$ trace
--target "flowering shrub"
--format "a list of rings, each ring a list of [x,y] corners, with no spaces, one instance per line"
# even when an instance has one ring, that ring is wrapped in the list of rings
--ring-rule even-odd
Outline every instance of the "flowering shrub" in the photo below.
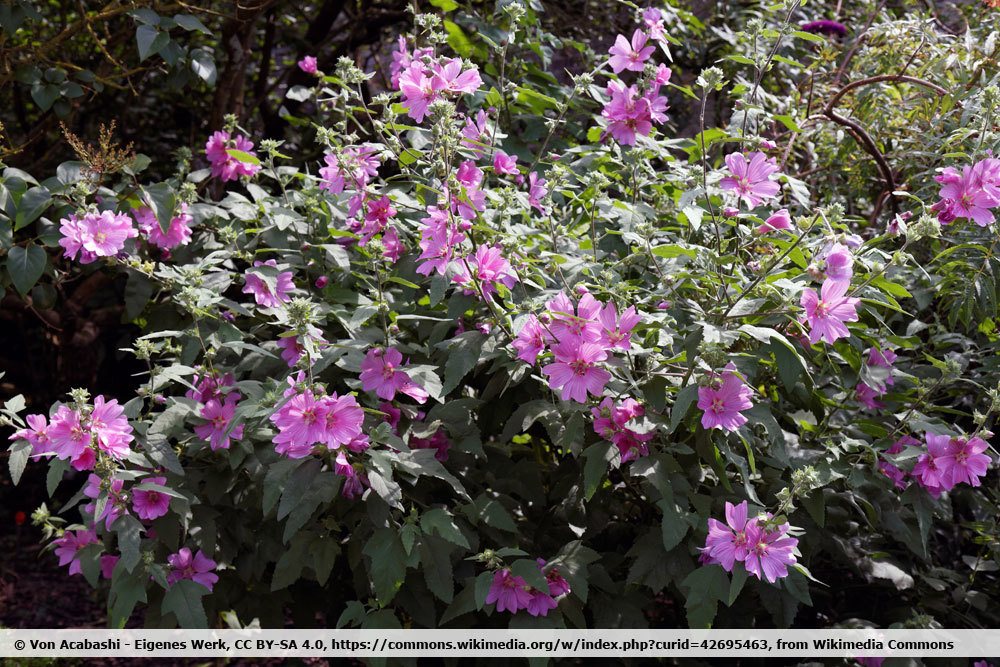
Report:
[[[51,408],[7,401],[11,474],[47,462],[50,493],[71,485],[77,496],[33,514],[62,564],[107,592],[111,624],[121,625],[139,608],[148,625],[282,624],[393,627],[508,625],[634,627],[655,623],[736,626],[860,623],[983,626],[997,621],[998,493],[991,425],[999,410],[996,313],[1000,160],[992,158],[997,87],[980,82],[994,47],[956,40],[929,23],[871,14],[871,38],[841,50],[843,34],[791,1],[742,25],[723,68],[686,72],[679,52],[708,33],[702,22],[671,4],[639,11],[630,27],[593,53],[580,46],[578,73],[557,75],[534,6],[503,2],[497,17],[422,14],[378,69],[388,89],[345,59],[326,74],[312,57],[290,64],[313,78],[312,87],[287,91],[311,110],[322,162],[297,162],[294,144],[255,137],[232,117],[165,181],[151,183],[82,167],[47,182],[43,210],[22,225],[24,207],[37,207],[27,174],[7,169],[0,191],[8,234],[34,224],[38,235],[10,247],[5,261],[13,288],[27,295],[45,272],[55,283],[96,270],[123,274],[127,318],[143,330],[126,350],[148,366],[136,396],[109,397],[67,387],[68,400]],[[868,587],[893,610],[835,609],[836,617],[806,611],[847,583]],[[914,136],[876,141],[878,125],[926,124],[940,129],[930,151]],[[687,136],[669,124],[668,106],[699,125]],[[710,99],[719,127],[705,126]],[[61,251],[47,268],[43,246]]]

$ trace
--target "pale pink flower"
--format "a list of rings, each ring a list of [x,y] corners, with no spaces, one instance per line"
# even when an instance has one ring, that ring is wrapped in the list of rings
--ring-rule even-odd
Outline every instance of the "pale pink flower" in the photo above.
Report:
[[[441,77],[428,75],[422,62],[415,61],[399,74],[399,88],[403,96],[402,103],[410,117],[419,124],[423,121],[431,103],[437,99],[446,83]]]
[[[747,422],[747,418],[741,413],[753,406],[751,399],[753,392],[735,372],[735,366],[730,362],[720,376],[713,377],[709,385],[699,387],[697,407],[703,411],[701,423],[705,429],[719,429],[732,432]]]
[[[644,67],[644,63],[651,56],[655,49],[651,46],[646,46],[648,37],[641,29],[635,29],[630,42],[624,35],[618,34],[615,43],[608,51],[610,55],[609,64],[616,74],[626,70],[640,73]]]
[[[948,457],[951,438],[946,435],[938,435],[926,432],[926,452],[920,455],[911,473],[914,479],[935,498],[939,497],[943,491],[947,491],[953,487],[951,465],[955,459]]]
[[[990,456],[984,453],[988,447],[988,442],[978,437],[968,439],[961,437],[949,438],[945,453],[937,458],[936,464],[947,471],[948,484],[952,487],[963,482],[977,488],[981,483],[980,478],[986,474],[988,468],[992,462]],[[928,434],[928,441],[933,434]],[[947,436],[936,436],[942,438]]]
[[[41,414],[26,415],[27,428],[21,429],[17,431],[8,438],[11,440],[24,440],[32,444],[33,454],[37,456],[51,451],[49,435],[48,434],[49,425],[45,416]]]
[[[313,446],[318,442],[325,439],[327,414],[329,405],[310,390],[304,390],[293,395],[283,406],[268,418],[279,430],[273,440],[277,453],[292,458],[303,458],[311,453]]]
[[[329,449],[336,449],[343,445],[348,445],[362,434],[362,424],[364,420],[364,412],[353,395],[347,395],[340,397],[335,393],[321,399],[325,406],[325,421],[324,426],[325,432],[321,440]]]
[[[632,330],[642,320],[642,316],[637,312],[634,306],[629,306],[619,317],[615,304],[609,301],[599,313],[599,319],[602,328],[601,343],[607,348],[616,348],[626,350],[631,349],[630,339]]]
[[[552,390],[561,390],[560,394],[561,400],[573,400],[580,403],[587,403],[588,393],[598,397],[602,394],[605,386],[611,378],[611,374],[597,364],[607,359],[607,353],[600,345],[592,343],[581,343],[573,341],[563,341],[552,349],[556,360],[542,368],[542,373],[549,377],[548,384]]]
[[[496,285],[501,284],[510,289],[519,281],[508,260],[502,256],[502,247],[481,245],[474,255],[462,262],[452,280],[456,283],[465,286],[465,294],[488,298],[492,295],[498,293]],[[465,263],[472,272],[471,277]]]
[[[90,431],[96,436],[98,447],[115,459],[121,459],[127,456],[130,450],[129,444],[133,439],[132,434],[133,430],[124,414],[124,408],[114,399],[107,401],[102,394],[94,399],[94,406],[89,418]]]
[[[744,501],[738,505],[734,505],[727,501],[725,505],[726,524],[724,524],[713,518],[708,519],[708,535],[702,552],[708,555],[712,562],[719,564],[728,572],[732,571],[735,563],[745,561],[750,551],[750,545],[748,537],[748,502]]]
[[[165,250],[169,250],[179,246],[186,245],[190,242],[192,234],[190,226],[193,219],[188,212],[188,206],[187,202],[180,202],[178,215],[171,219],[167,232],[164,233],[153,211],[145,206],[131,211],[139,227],[139,231],[147,237],[150,244]]]
[[[87,213],[81,218],[74,215],[62,220],[60,230],[63,236],[59,242],[64,249],[64,256],[74,260],[79,253],[81,263],[89,263],[100,257],[110,257],[118,255],[124,248],[126,240],[138,236],[138,232],[132,224],[132,220],[127,214],[117,214],[111,211],[105,211],[98,213]]]
[[[491,143],[491,139],[487,122],[488,118],[487,113],[481,109],[477,113],[475,119],[470,117],[466,117],[462,135],[461,144],[472,152],[478,158],[483,157],[483,149]]]
[[[797,563],[794,551],[798,543],[798,539],[785,536],[790,526],[786,523],[772,530],[764,527],[759,521],[754,521],[747,526],[747,539],[749,552],[744,562],[747,572],[755,576],[759,579],[763,578],[772,584],[778,579],[788,575],[787,567]]]
[[[47,431],[52,451],[58,459],[74,459],[81,455],[91,444],[92,439],[90,430],[83,422],[79,412],[64,405],[58,408]]]
[[[534,364],[537,360],[538,355],[545,351],[546,344],[551,338],[546,330],[534,314],[529,314],[511,345],[518,351],[517,358],[529,364]]]
[[[771,232],[780,231],[787,231],[791,229],[791,218],[787,209],[783,208],[771,214],[758,228],[757,232],[763,235]]]
[[[753,152],[747,156],[741,153],[731,153],[725,157],[725,162],[731,175],[721,179],[720,184],[723,190],[734,190],[739,198],[747,204],[750,209],[754,208],[765,200],[775,197],[780,190],[780,185],[771,178],[780,170],[773,158],[768,158],[763,152]]]
[[[439,63],[433,63],[432,67],[434,82],[434,87],[438,90],[454,94],[471,94],[476,92],[482,84],[478,69],[475,65],[463,71],[463,61],[457,57],[449,60],[443,65]]]
[[[605,336],[605,331],[600,318],[602,304],[589,293],[584,294],[576,307],[563,291],[546,304],[551,320],[550,329],[559,341],[575,341],[593,343],[601,341]]]
[[[826,278],[830,280],[839,281],[850,282],[853,274],[853,269],[854,257],[847,247],[838,243],[834,243],[826,254],[824,261]]]
[[[977,225],[984,227],[994,223],[994,214],[989,210],[1000,205],[1000,160],[993,158],[987,158],[971,166],[962,167],[962,173],[950,166],[934,179],[942,184],[939,195],[942,199],[930,208],[938,214],[938,220],[943,224],[947,224],[958,218],[972,219]]]
[[[528,177],[529,187],[528,200],[530,205],[537,210],[540,215],[548,215],[548,209],[540,201],[548,194],[547,181],[539,176],[536,172],[531,172]]]
[[[383,231],[382,235],[383,257],[391,263],[397,262],[405,252],[405,247],[401,241],[394,227],[390,226]]]
[[[809,335],[809,344],[814,344],[822,340],[831,344],[840,338],[849,336],[850,332],[844,323],[858,321],[856,310],[859,299],[845,296],[850,283],[842,281],[828,280],[823,283],[819,296],[813,289],[806,289],[801,296],[800,302],[805,311],[805,319],[810,328]]]

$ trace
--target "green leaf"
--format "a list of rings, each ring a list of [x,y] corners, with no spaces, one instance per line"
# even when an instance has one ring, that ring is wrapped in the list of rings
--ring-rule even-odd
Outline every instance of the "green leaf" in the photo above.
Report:
[[[674,258],[682,256],[686,256],[694,259],[697,255],[697,250],[690,248],[686,248],[682,246],[674,244],[668,244],[657,246],[652,248],[652,252],[655,256],[663,258]]]
[[[374,533],[365,546],[363,552],[370,560],[368,571],[379,603],[384,606],[390,603],[402,585],[405,578],[407,556],[397,532],[394,528],[380,528]]]
[[[165,593],[161,606],[162,613],[173,613],[181,628],[208,628],[208,622],[202,601],[203,597],[209,593],[208,589],[192,580],[185,579],[175,582]]]
[[[148,601],[145,586],[150,577],[141,571],[130,574],[119,565],[113,571],[108,600],[109,627],[119,629],[123,628],[130,617],[137,603]]]
[[[511,573],[524,579],[528,585],[539,590],[547,591],[547,586],[546,577],[534,559],[520,559],[513,562],[510,567]]]
[[[26,294],[36,283],[44,271],[46,265],[47,255],[41,247],[31,243],[26,247],[16,246],[10,249],[7,260],[7,269],[15,286],[21,294]]]
[[[444,20],[443,25],[448,35],[447,40],[448,45],[462,58],[468,58],[472,55],[473,47],[471,42],[463,30],[455,23],[448,20]]]
[[[467,331],[453,338],[448,347],[448,355],[445,367],[445,375],[441,394],[446,395],[456,388],[465,376],[477,365],[486,337],[478,331]]]
[[[691,572],[681,583],[681,589],[686,591],[687,598],[685,603],[689,622],[692,628],[709,628],[713,623],[719,600],[729,600],[730,582],[725,572],[719,565],[707,565],[699,568]]]
[[[260,165],[261,161],[255,156],[241,150],[229,148],[226,152],[233,158],[243,163],[247,163],[253,165]]]
[[[166,183],[159,183],[143,187],[144,202],[154,212],[162,232],[167,233],[170,227],[177,201],[176,192]]]
[[[317,581],[321,586],[325,585],[341,551],[339,544],[333,536],[326,535],[313,542],[310,546],[310,550],[313,560],[313,568],[316,575]]]
[[[49,190],[43,186],[35,186],[26,191],[19,201],[14,224],[14,232],[26,226],[41,216],[51,203],[52,198]]]
[[[31,444],[25,440],[16,440],[8,449],[9,454],[8,461],[9,471],[13,482],[16,487],[25,469],[33,448]]]
[[[679,544],[688,530],[689,525],[685,519],[685,514],[671,498],[658,501],[657,506],[661,509],[662,515],[662,523],[663,545],[665,550],[669,551]]]
[[[217,66],[212,56],[208,52],[199,49],[192,52],[190,59],[190,65],[193,72],[210,86],[214,86],[217,80]]]
[[[471,549],[470,544],[453,519],[444,509],[434,508],[422,514],[420,518],[420,524],[424,533],[437,535],[453,544],[460,546],[466,549]]]
[[[276,563],[270,589],[273,592],[286,588],[300,578],[302,570],[305,565],[306,548],[312,540],[312,536],[307,533],[300,533],[292,540],[290,545],[284,552]]]
[[[176,454],[170,444],[166,436],[162,434],[153,432],[152,426],[150,432],[147,436],[144,449],[149,459],[158,465],[178,475],[184,476],[184,471]],[[154,421],[154,428],[156,424]]]
[[[828,40],[826,38],[817,34],[811,33],[804,31],[792,31],[792,35],[796,38],[817,43],[824,43]]]
[[[136,31],[136,38],[140,62],[144,60],[164,47],[169,41],[169,35],[160,31],[155,27],[148,25],[140,25]]]
[[[118,536],[118,546],[121,553],[121,564],[127,572],[131,573],[140,560],[140,535],[143,529],[142,524],[131,514],[126,513],[116,520],[114,528]]]
[[[610,442],[602,441],[589,446],[583,451],[582,456],[585,462],[583,471],[584,483],[584,495],[586,500],[590,500],[600,485],[608,468],[608,463],[614,455],[614,447]]]
[[[677,427],[687,414],[691,407],[697,401],[698,387],[694,384],[690,384],[682,389],[681,389],[677,396],[671,409],[668,433],[673,433]]]
[[[177,14],[173,16],[173,20],[182,28],[188,31],[197,31],[210,36],[212,33],[199,19],[194,16],[185,14]]]
[[[429,0],[429,5],[436,7],[444,12],[448,12],[458,8],[459,4],[453,0]]]
[[[46,478],[46,486],[48,495],[52,497],[57,489],[63,478],[65,473],[69,468],[69,461],[62,459],[55,459],[50,461],[49,468]]]
[[[31,92],[32,98],[42,111],[48,111],[60,96],[60,90],[58,86],[39,82],[32,85]]]
[[[429,535],[424,535],[418,547],[424,575],[428,587],[434,595],[444,602],[450,604],[454,598],[454,580],[452,564],[450,557],[451,552],[454,547],[442,539]]]

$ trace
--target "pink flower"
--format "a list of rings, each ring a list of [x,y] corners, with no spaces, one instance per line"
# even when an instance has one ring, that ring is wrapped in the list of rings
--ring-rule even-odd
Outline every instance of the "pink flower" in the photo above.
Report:
[[[788,575],[787,567],[796,563],[794,551],[798,543],[797,539],[785,536],[790,526],[786,523],[772,530],[764,527],[758,520],[747,525],[747,539],[749,552],[744,562],[747,572],[754,575],[759,579],[766,578],[768,582],[774,583],[778,579]]]
[[[742,201],[746,202],[749,208],[754,208],[765,200],[775,197],[780,190],[780,185],[771,178],[779,169],[775,160],[767,157],[763,152],[754,152],[746,156],[741,153],[731,153],[724,158],[731,175],[721,179],[720,186],[725,190],[734,190]]]
[[[208,423],[195,426],[194,430],[198,437],[209,442],[212,451],[229,449],[231,439],[242,440],[244,428],[242,424],[237,425],[227,434],[230,424],[234,418],[239,396],[237,392],[233,392],[226,395],[225,400],[209,399],[200,412],[200,416],[208,421]]]
[[[651,7],[644,9],[642,15],[643,21],[650,38],[659,42],[666,42],[666,34],[662,14],[660,10],[656,8]]]
[[[538,211],[540,215],[548,215],[548,208],[542,205],[541,201],[548,193],[548,189],[546,186],[547,181],[539,176],[536,172],[531,172],[528,177],[529,185],[529,192],[528,196],[529,204]]]
[[[58,459],[74,459],[81,455],[91,444],[91,433],[82,420],[80,413],[66,406],[60,406],[52,418],[51,423],[47,431],[51,444],[51,449]]]
[[[858,321],[856,310],[859,299],[845,296],[850,283],[841,281],[827,280],[822,284],[820,296],[812,289],[806,289],[801,296],[800,303],[805,310],[805,319],[810,328],[809,337],[810,344],[814,344],[821,340],[831,344],[840,338],[849,336],[850,332],[844,323]]]
[[[461,243],[463,237],[455,225],[451,222],[448,210],[430,206],[427,210],[428,216],[422,219],[421,239],[419,245],[423,251],[417,261],[425,260],[416,268],[417,272],[423,275],[428,275],[433,272],[445,275],[453,254],[454,247]]]
[[[703,411],[701,423],[704,428],[709,429],[715,428],[733,432],[748,421],[741,413],[753,406],[751,399],[753,392],[735,372],[735,366],[731,363],[726,366],[720,378],[715,376],[709,385],[699,387],[697,407]]]
[[[885,404],[875,399],[883,395],[865,383],[861,382],[855,388],[855,399],[869,410],[876,410],[885,407]]]
[[[934,178],[942,185],[939,195],[942,199],[930,208],[938,214],[938,220],[943,224],[947,224],[958,218],[972,219],[977,225],[984,227],[994,223],[994,216],[990,209],[1000,206],[1000,160],[993,158],[987,158],[970,167],[963,167],[961,174],[951,166]]]
[[[415,61],[399,74],[399,88],[403,96],[402,103],[410,117],[418,123],[422,122],[431,103],[437,99],[447,82],[441,77],[428,75],[422,62]]]
[[[774,213],[766,219],[764,223],[759,226],[757,230],[758,234],[765,234],[776,231],[786,231],[791,229],[791,218],[787,209],[783,208]]]
[[[224,182],[236,180],[244,176],[252,176],[260,170],[260,165],[241,161],[229,154],[227,149],[234,149],[255,157],[254,143],[242,135],[238,135],[233,138],[228,131],[215,131],[206,143],[206,156],[210,163],[212,176],[219,178]]]
[[[173,584],[182,580],[192,580],[211,591],[218,580],[218,576],[212,571],[216,569],[216,563],[205,555],[200,549],[193,557],[190,548],[183,547],[176,553],[169,556],[167,560],[171,570],[167,576],[168,583]]]
[[[571,589],[569,584],[566,579],[562,577],[558,568],[552,567],[545,574],[548,586],[548,594],[554,598],[570,593]],[[540,559],[536,559],[539,566],[543,571],[546,564],[546,560]]]
[[[644,67],[643,63],[650,57],[655,49],[651,46],[646,46],[648,36],[641,30],[636,28],[630,41],[623,35],[619,34],[614,45],[609,50],[609,64],[615,74],[619,73],[625,70],[638,72],[642,71]]]
[[[478,212],[485,211],[486,194],[481,188],[484,173],[470,159],[461,163],[456,171],[455,179],[461,187],[458,192],[453,192],[449,189],[445,193],[448,198],[452,212],[456,213],[466,220],[474,220]]]
[[[538,355],[545,351],[547,341],[551,339],[547,332],[535,315],[531,314],[526,319],[511,345],[518,351],[517,358],[529,364],[534,364],[537,360]]]
[[[407,373],[399,368],[403,363],[402,354],[394,348],[369,350],[361,366],[360,380],[365,391],[374,391],[379,398],[392,401],[397,391],[411,396],[419,403],[424,403],[429,396],[425,389],[419,385],[415,384]]]
[[[401,241],[394,227],[391,226],[386,228],[382,235],[383,257],[391,263],[397,262],[405,252],[405,247]]]
[[[635,86],[629,86],[617,81],[608,81],[606,91],[610,99],[602,109],[602,116],[609,121],[605,135],[609,134],[621,145],[635,145],[637,136],[648,136],[652,130],[654,117],[652,104],[649,98],[639,95]],[[665,97],[661,106],[665,109]],[[659,101],[661,98],[653,98]]]
[[[495,246],[480,245],[474,256],[465,260],[453,277],[453,282],[464,285],[466,294],[489,298],[492,294],[497,294],[497,284],[501,284],[510,289],[517,283],[518,279],[510,264],[502,255],[502,248]],[[471,278],[466,268],[466,262],[471,270],[475,281]]]
[[[94,407],[89,417],[91,432],[96,435],[98,447],[115,459],[122,459],[130,452],[129,444],[133,439],[132,434],[133,430],[124,414],[124,408],[114,399],[107,402],[102,394],[94,399]]]
[[[907,474],[889,461],[880,457],[878,465],[880,472],[889,478],[893,483],[895,487],[901,490],[906,489],[906,484],[905,479]],[[919,446],[921,442],[910,436],[904,436],[899,439],[890,447],[886,450],[885,454],[896,454],[900,453],[908,446]]]
[[[457,57],[449,60],[443,65],[436,63],[432,64],[434,87],[438,90],[454,94],[471,94],[476,92],[482,84],[478,69],[474,65],[469,69],[462,71],[463,61]]]
[[[532,588],[529,593],[530,597],[528,604],[525,608],[528,613],[533,616],[546,616],[550,610],[557,607],[557,602],[548,594]]]
[[[827,280],[848,282],[849,283],[853,274],[853,265],[854,259],[852,254],[846,246],[836,243],[828,250],[824,261]]]
[[[272,272],[266,273],[249,269],[244,274],[245,284],[241,292],[248,294],[252,294],[257,304],[266,308],[275,308],[290,300],[288,295],[295,287],[292,278],[293,274],[289,271],[281,272]],[[270,259],[265,262],[257,261],[253,262],[254,267],[266,266],[276,270],[276,260]]]
[[[112,478],[106,488],[102,489],[102,479],[95,474],[91,474],[82,492],[86,497],[96,500],[101,494],[103,490],[107,491],[107,500],[100,515],[96,516],[97,502],[88,503],[84,509],[94,515],[93,520],[95,524],[103,521],[109,531],[117,519],[128,511],[122,494],[125,480],[118,478]]]
[[[477,112],[475,119],[466,116],[465,125],[462,132],[463,137],[461,141],[462,146],[470,150],[477,158],[483,157],[483,148],[491,143],[489,134],[487,120],[488,120],[487,113],[481,109]]]
[[[622,463],[630,461],[648,455],[648,447],[646,443],[654,437],[654,432],[640,433],[631,429],[627,426],[630,421],[644,415],[644,407],[633,398],[627,398],[618,404],[610,397],[606,397],[597,408],[591,408],[591,412],[594,418],[593,428],[596,433],[603,438],[612,442],[618,448]]]
[[[361,146],[346,148],[338,154],[329,153],[324,156],[324,162],[326,166],[319,170],[320,179],[319,188],[338,195],[348,186],[355,190],[364,190],[370,179],[376,176],[380,162],[377,147],[366,144]]]
[[[273,440],[277,453],[292,458],[303,458],[310,454],[314,445],[325,438],[328,406],[324,401],[318,399],[312,391],[306,390],[294,394],[281,408],[269,417],[279,431]]]
[[[232,373],[226,373],[220,377],[218,374],[206,374],[200,376],[196,375],[192,384],[196,387],[196,390],[188,390],[185,394],[185,396],[200,403],[204,403],[213,398],[221,401],[225,395],[221,390],[235,385],[235,379]]]
[[[75,215],[61,220],[60,231],[62,235],[59,243],[64,249],[64,256],[69,259],[75,259],[79,254],[81,263],[91,263],[99,257],[109,257],[118,255],[124,248],[126,240],[138,236],[138,232],[133,225],[130,217],[125,214],[117,214],[111,211],[104,211],[100,213],[87,213],[81,218]]]
[[[710,561],[719,564],[728,572],[732,571],[735,562],[741,562],[745,561],[750,551],[750,545],[748,537],[748,502],[744,501],[738,505],[733,505],[727,501],[725,505],[726,525],[713,518],[708,519],[708,534],[705,546],[701,551],[710,557]]]
[[[494,160],[493,164],[495,174],[518,175],[519,171],[516,165],[518,159],[517,156],[511,156],[501,150],[497,150],[494,156]]]
[[[513,575],[510,570],[505,568],[495,572],[494,578],[485,600],[486,604],[496,603],[496,608],[498,612],[508,611],[513,614],[522,609],[527,609],[532,597],[528,590],[527,582],[521,577]]]
[[[100,564],[101,576],[105,579],[112,579],[115,567],[120,559],[120,557],[112,554],[105,554],[100,557]]]
[[[187,213],[188,205],[185,201],[179,204],[179,214],[171,219],[167,232],[163,232],[155,215],[152,210],[145,206],[132,211],[141,233],[147,236],[150,244],[165,250],[169,250],[179,246],[186,245],[190,242],[192,234],[190,227],[193,217]]]
[[[307,55],[300,60],[297,64],[300,70],[307,74],[314,75],[318,73],[317,59],[313,56]]]
[[[937,499],[942,493],[954,487],[950,465],[954,462],[953,458],[945,459],[948,455],[951,438],[949,436],[926,433],[927,451],[919,457],[911,473],[921,486]]]
[[[144,490],[141,485],[133,489],[133,495],[132,502],[135,513],[141,519],[150,521],[166,514],[169,510],[170,496],[155,490]],[[161,476],[147,478],[142,482],[162,486],[166,485],[166,478]]]
[[[59,566],[69,565],[69,575],[82,574],[82,565],[76,554],[89,544],[97,544],[99,541],[94,530],[82,530],[67,531],[53,543],[56,545],[55,554],[59,559]]]
[[[964,482],[974,487],[978,487],[981,483],[979,478],[985,475],[992,459],[985,452],[989,444],[981,438],[975,437],[970,439],[956,437],[948,439],[944,455],[938,457],[936,462],[939,467],[948,471],[947,478],[949,488]],[[927,437],[929,442],[932,437],[942,439],[948,436],[934,436],[928,432]]]
[[[582,297],[576,307],[565,293],[562,292],[546,304],[551,320],[550,330],[561,341],[573,341],[593,343],[603,340],[606,334],[599,316],[603,305],[587,292]]]
[[[630,339],[632,330],[642,319],[641,315],[637,313],[635,307],[631,306],[621,313],[619,318],[614,302],[610,302],[599,312],[599,320],[602,326],[601,343],[607,348],[617,348],[625,350],[631,349]]]
[[[294,368],[298,361],[303,355],[304,348],[299,342],[299,336],[287,336],[278,339],[276,344],[281,350],[281,358],[285,361],[289,368]]]
[[[364,420],[364,412],[353,395],[347,395],[340,397],[335,393],[323,398],[325,406],[325,432],[321,440],[329,449],[336,449],[343,445],[348,445],[354,441],[362,435],[362,424]]]
[[[361,231],[362,238],[359,242],[359,246],[364,246],[377,234],[381,233],[389,221],[396,215],[397,211],[392,205],[391,201],[387,196],[383,196],[379,199],[370,201],[365,212],[365,222]]]
[[[610,373],[596,364],[607,359],[607,353],[600,345],[592,343],[581,343],[573,341],[564,341],[552,349],[556,360],[543,368],[541,372],[549,378],[548,385],[553,390],[561,390],[560,396],[562,400],[573,400],[580,403],[586,403],[588,395],[600,396],[611,377]]]
[[[45,416],[40,414],[26,415],[27,428],[16,431],[13,435],[9,436],[9,440],[25,440],[31,444],[35,455],[39,455],[50,451],[50,442],[48,434],[49,425]]]
[[[449,451],[451,446],[451,442],[443,428],[439,428],[430,438],[420,438],[412,436],[408,444],[411,449],[436,449],[435,458],[440,461],[447,461],[449,457]]]

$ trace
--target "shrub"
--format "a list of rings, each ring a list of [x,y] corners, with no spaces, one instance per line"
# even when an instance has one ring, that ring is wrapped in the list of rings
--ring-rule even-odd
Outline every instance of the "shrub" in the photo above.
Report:
[[[285,624],[378,627],[503,626],[640,627],[651,623],[713,626],[889,624],[983,626],[997,621],[997,491],[990,426],[997,411],[997,233],[992,210],[1000,205],[1000,161],[992,158],[997,82],[986,81],[996,38],[974,19],[964,40],[925,18],[893,18],[858,2],[865,29],[820,20],[794,0],[717,34],[732,45],[720,65],[689,74],[668,68],[671,53],[710,36],[704,23],[672,5],[636,13],[634,26],[595,53],[577,44],[578,74],[552,72],[553,40],[540,28],[536,4],[501,3],[496,16],[420,14],[384,66],[388,91],[345,58],[329,73],[303,60],[314,85],[288,90],[312,116],[324,162],[297,164],[291,144],[255,137],[230,116],[195,157],[182,154],[173,178],[142,183],[142,161],[106,139],[44,183],[7,168],[0,188],[9,281],[20,294],[103,270],[125,276],[125,316],[142,330],[126,351],[148,367],[137,396],[110,397],[75,389],[46,413],[9,400],[3,414],[16,427],[9,459],[15,482],[31,458],[48,461],[50,494],[64,484],[84,487],[55,513],[43,506],[32,516],[65,566],[107,591],[111,625],[122,625],[139,605],[147,625]],[[842,597],[850,585],[880,602],[860,612]],[[677,133],[667,114],[696,119],[692,137]]]

